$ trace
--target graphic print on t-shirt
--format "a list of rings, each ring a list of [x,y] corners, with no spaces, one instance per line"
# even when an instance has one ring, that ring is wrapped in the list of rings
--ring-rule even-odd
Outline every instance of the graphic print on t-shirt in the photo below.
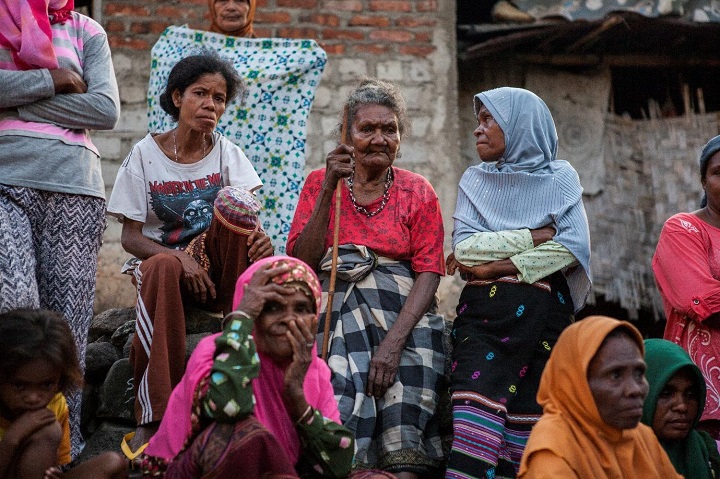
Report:
[[[162,243],[169,246],[181,248],[186,246],[191,240],[209,227],[213,216],[213,203],[219,191],[222,187],[222,177],[220,173],[214,173],[205,177],[189,180],[177,181],[149,182],[149,188],[151,199],[150,204],[155,214],[163,224],[160,228],[162,232]]]

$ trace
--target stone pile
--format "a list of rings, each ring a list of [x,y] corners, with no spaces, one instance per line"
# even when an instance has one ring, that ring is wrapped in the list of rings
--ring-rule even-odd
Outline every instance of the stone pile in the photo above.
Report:
[[[121,451],[119,446],[123,435],[135,428],[134,413],[134,397],[132,385],[132,370],[129,360],[130,347],[135,330],[136,313],[134,308],[118,308],[107,310],[95,316],[90,327],[86,357],[85,386],[83,392],[82,428],[87,444],[79,460],[84,460],[106,450]],[[220,330],[221,316],[197,309],[186,308],[186,362],[194,348],[202,338]]]

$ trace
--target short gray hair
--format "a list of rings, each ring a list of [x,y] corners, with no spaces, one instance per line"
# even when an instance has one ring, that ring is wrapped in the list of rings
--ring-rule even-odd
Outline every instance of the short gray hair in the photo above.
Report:
[[[402,138],[405,131],[409,131],[410,124],[407,115],[407,109],[405,100],[398,87],[393,83],[375,78],[364,78],[356,88],[350,92],[345,102],[338,127],[338,133],[341,134],[342,130],[342,125],[344,117],[347,111],[347,122],[348,128],[353,122],[356,114],[360,106],[370,104],[375,104],[387,107],[391,109],[397,117],[399,132]]]

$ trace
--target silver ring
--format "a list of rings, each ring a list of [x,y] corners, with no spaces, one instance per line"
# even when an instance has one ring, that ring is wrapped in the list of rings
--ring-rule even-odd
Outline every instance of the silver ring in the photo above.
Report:
[[[305,343],[307,347],[312,347],[314,343],[315,342],[307,342]]]

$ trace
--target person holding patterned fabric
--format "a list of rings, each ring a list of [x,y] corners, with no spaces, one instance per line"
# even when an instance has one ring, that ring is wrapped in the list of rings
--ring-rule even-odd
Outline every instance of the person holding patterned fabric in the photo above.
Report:
[[[211,23],[209,31],[231,36],[242,37],[255,38],[253,24],[257,0],[208,0],[208,4]]]
[[[654,275],[663,303],[666,319],[664,338],[678,344],[686,350],[705,378],[707,393],[699,428],[708,432],[716,440],[720,440],[720,372],[715,364],[715,358],[720,356],[720,246],[720,136],[716,136],[705,145],[700,156],[700,180],[705,194],[699,209],[690,213],[678,213],[668,219],[663,226],[652,262]]]
[[[80,365],[84,369],[88,327],[92,319],[98,254],[105,225],[105,190],[99,153],[89,136],[89,130],[111,130],[119,118],[120,102],[106,33],[97,22],[72,10],[74,0],[1,0],[0,6],[0,181],[0,312],[23,307],[48,309],[62,313],[71,327],[79,355]],[[81,451],[83,444],[80,428],[81,392],[77,391],[68,396],[73,458]]]
[[[261,260],[247,269],[238,279],[232,312],[226,316],[223,332],[203,339],[192,354],[182,381],[173,392],[158,433],[151,439],[142,465],[147,473],[166,470],[165,478],[235,478],[240,470],[244,478],[289,477],[311,473],[313,477],[346,477],[350,470],[354,448],[351,431],[339,424],[339,412],[334,398],[328,366],[316,354],[315,337],[321,294],[320,283],[314,272],[302,262],[294,258],[276,256]]]
[[[435,471],[444,460],[436,413],[440,386],[444,371],[443,318],[436,314],[435,294],[443,271],[443,225],[438,199],[430,183],[420,175],[393,166],[407,125],[405,101],[397,88],[391,83],[366,78],[350,94],[344,106],[347,139],[327,155],[326,168],[314,171],[308,177],[303,188],[289,235],[287,251],[324,273],[323,289],[328,289],[327,274],[330,268],[335,208],[334,193],[338,180],[342,179],[338,276],[331,318],[321,314],[321,322],[331,320],[328,363],[333,372],[332,379],[342,421],[356,435],[355,469],[376,468],[391,472],[401,478],[417,477]]]
[[[590,289],[590,245],[588,224],[582,201],[582,190],[577,173],[568,162],[556,159],[557,133],[549,109],[537,95],[524,89],[504,87],[480,93],[473,97],[478,126],[474,133],[481,163],[467,169],[459,184],[452,252],[447,261],[448,273],[452,274],[459,269],[467,283],[461,293],[452,332],[451,388],[455,434],[447,468],[447,478],[515,477],[530,430],[542,413],[535,397],[544,366],[561,331],[573,321],[574,312],[582,308]]]
[[[640,332],[630,323],[603,316],[589,316],[566,328],[557,341],[542,375],[537,398],[543,409],[542,417],[532,430],[519,471],[519,479],[641,478],[646,479],[680,479],[667,455],[650,427],[639,422],[643,412],[643,403],[648,393],[643,356],[643,341]]]
[[[710,479],[718,477],[720,473],[720,455],[717,444],[707,432],[695,429],[700,419],[705,401],[706,389],[701,371],[692,361],[687,353],[678,345],[667,340],[654,338],[645,340],[645,360],[647,367],[646,374],[649,385],[649,392],[644,404],[642,423],[651,427],[668,455],[676,470],[687,479]]]
[[[130,352],[136,396],[135,411],[138,428],[135,435],[129,434],[129,457],[149,439],[163,415],[172,389],[183,376],[185,355],[185,326],[184,303],[194,303],[209,311],[230,312],[235,280],[250,262],[272,254],[273,249],[268,237],[258,229],[257,216],[260,205],[250,192],[262,186],[258,176],[242,151],[214,130],[227,102],[238,93],[241,83],[232,65],[212,55],[194,55],[181,60],[172,70],[163,99],[163,107],[179,122],[175,129],[156,135],[149,135],[135,145],[119,170],[108,208],[109,213],[123,221],[122,242],[124,249],[136,257],[131,264],[138,291],[136,332]]]

